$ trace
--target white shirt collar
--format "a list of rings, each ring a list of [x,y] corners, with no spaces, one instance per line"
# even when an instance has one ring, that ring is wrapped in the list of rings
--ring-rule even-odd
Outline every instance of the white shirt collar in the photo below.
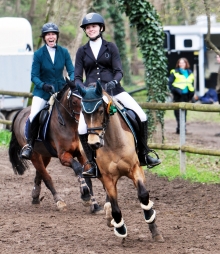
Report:
[[[103,39],[99,38],[95,41],[91,41],[90,39],[89,43],[95,58],[96,60],[98,55],[98,54],[100,50],[102,44],[102,40]]]

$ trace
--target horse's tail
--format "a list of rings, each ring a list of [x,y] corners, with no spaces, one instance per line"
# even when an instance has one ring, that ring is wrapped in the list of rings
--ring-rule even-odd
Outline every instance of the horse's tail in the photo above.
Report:
[[[20,157],[21,146],[19,145],[18,141],[14,132],[14,124],[15,120],[20,112],[20,110],[15,116],[12,122],[11,129],[12,134],[11,135],[11,141],[10,139],[8,154],[9,152],[9,158],[13,168],[15,174],[19,174],[20,175],[24,174],[25,170],[29,168],[28,163],[28,162]]]

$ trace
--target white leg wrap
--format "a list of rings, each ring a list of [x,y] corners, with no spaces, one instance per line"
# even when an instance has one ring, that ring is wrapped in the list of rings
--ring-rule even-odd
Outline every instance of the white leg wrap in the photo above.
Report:
[[[114,234],[118,237],[124,238],[127,237],[127,228],[125,224],[124,225],[124,221],[122,217],[120,224],[119,222],[118,224],[113,220],[115,219],[112,219],[111,223],[114,227]],[[123,235],[118,233],[116,229],[117,228],[123,227],[121,226],[124,226],[126,230],[126,233]]]
[[[118,225],[114,220],[113,218],[111,222],[111,223],[115,228],[119,228],[123,226],[124,225],[124,221],[122,217],[120,224],[119,222]]]
[[[153,204],[153,201],[149,200],[149,202],[147,206],[141,203],[141,208],[144,210],[150,210],[153,206],[154,202]]]
[[[145,219],[146,222],[149,223],[153,222],[155,220],[156,216],[156,211],[152,209],[153,211],[153,213],[150,219],[148,220]]]

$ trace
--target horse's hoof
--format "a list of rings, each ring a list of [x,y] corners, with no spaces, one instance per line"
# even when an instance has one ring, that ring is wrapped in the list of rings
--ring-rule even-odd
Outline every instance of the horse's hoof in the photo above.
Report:
[[[67,210],[67,206],[65,202],[60,200],[59,202],[58,200],[57,204],[56,202],[58,210],[62,211],[66,211]]]
[[[112,217],[110,218],[106,218],[107,220],[107,226],[110,227],[114,227],[111,223],[111,222],[113,218]]]
[[[100,206],[96,204],[97,205],[91,205],[90,210],[92,214],[97,215],[101,215],[105,214],[104,209]]]
[[[165,242],[165,241],[162,235],[155,235],[157,236],[153,237],[153,240],[157,242]]]
[[[117,237],[123,238],[127,237],[127,229],[125,224],[124,224],[119,228],[114,228],[114,232]]]
[[[83,206],[87,207],[91,206],[91,202],[92,204],[91,200],[83,200],[82,198],[82,202]]]
[[[37,199],[32,199],[32,204],[37,205],[41,204],[40,203],[40,201],[37,197]]]

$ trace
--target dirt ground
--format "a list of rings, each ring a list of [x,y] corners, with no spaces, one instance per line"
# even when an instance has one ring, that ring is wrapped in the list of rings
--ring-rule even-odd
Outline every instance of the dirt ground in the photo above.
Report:
[[[154,203],[157,214],[157,226],[165,238],[165,243],[158,243],[153,241],[149,230],[142,213],[135,188],[130,180],[123,178],[119,181],[118,186],[119,203],[128,229],[128,237],[123,241],[115,236],[112,228],[107,227],[104,214],[100,215],[92,215],[89,208],[82,205],[80,198],[78,182],[71,169],[61,166],[57,159],[53,159],[48,168],[56,187],[67,204],[68,208],[65,212],[58,211],[51,195],[43,183],[41,194],[44,198],[40,205],[31,205],[31,192],[33,187],[34,173],[33,167],[22,176],[14,175],[8,157],[8,152],[6,148],[0,148],[0,155],[0,191],[1,195],[0,216],[0,252],[5,254],[60,253],[69,254],[73,253],[80,254],[84,253],[93,254],[131,253],[136,254],[148,253],[155,254],[207,254],[220,254],[220,205],[219,198],[220,184],[209,185],[197,183],[193,184],[179,179],[170,182],[146,171],[147,185],[151,199]],[[220,148],[220,137],[215,137],[214,133],[220,132],[219,124],[189,123],[187,127],[187,141],[202,146]],[[105,199],[105,193],[98,179],[93,180],[95,195],[100,205],[104,205]],[[172,141],[178,140],[179,136],[175,134],[175,122],[171,120],[165,124],[166,135]]]

